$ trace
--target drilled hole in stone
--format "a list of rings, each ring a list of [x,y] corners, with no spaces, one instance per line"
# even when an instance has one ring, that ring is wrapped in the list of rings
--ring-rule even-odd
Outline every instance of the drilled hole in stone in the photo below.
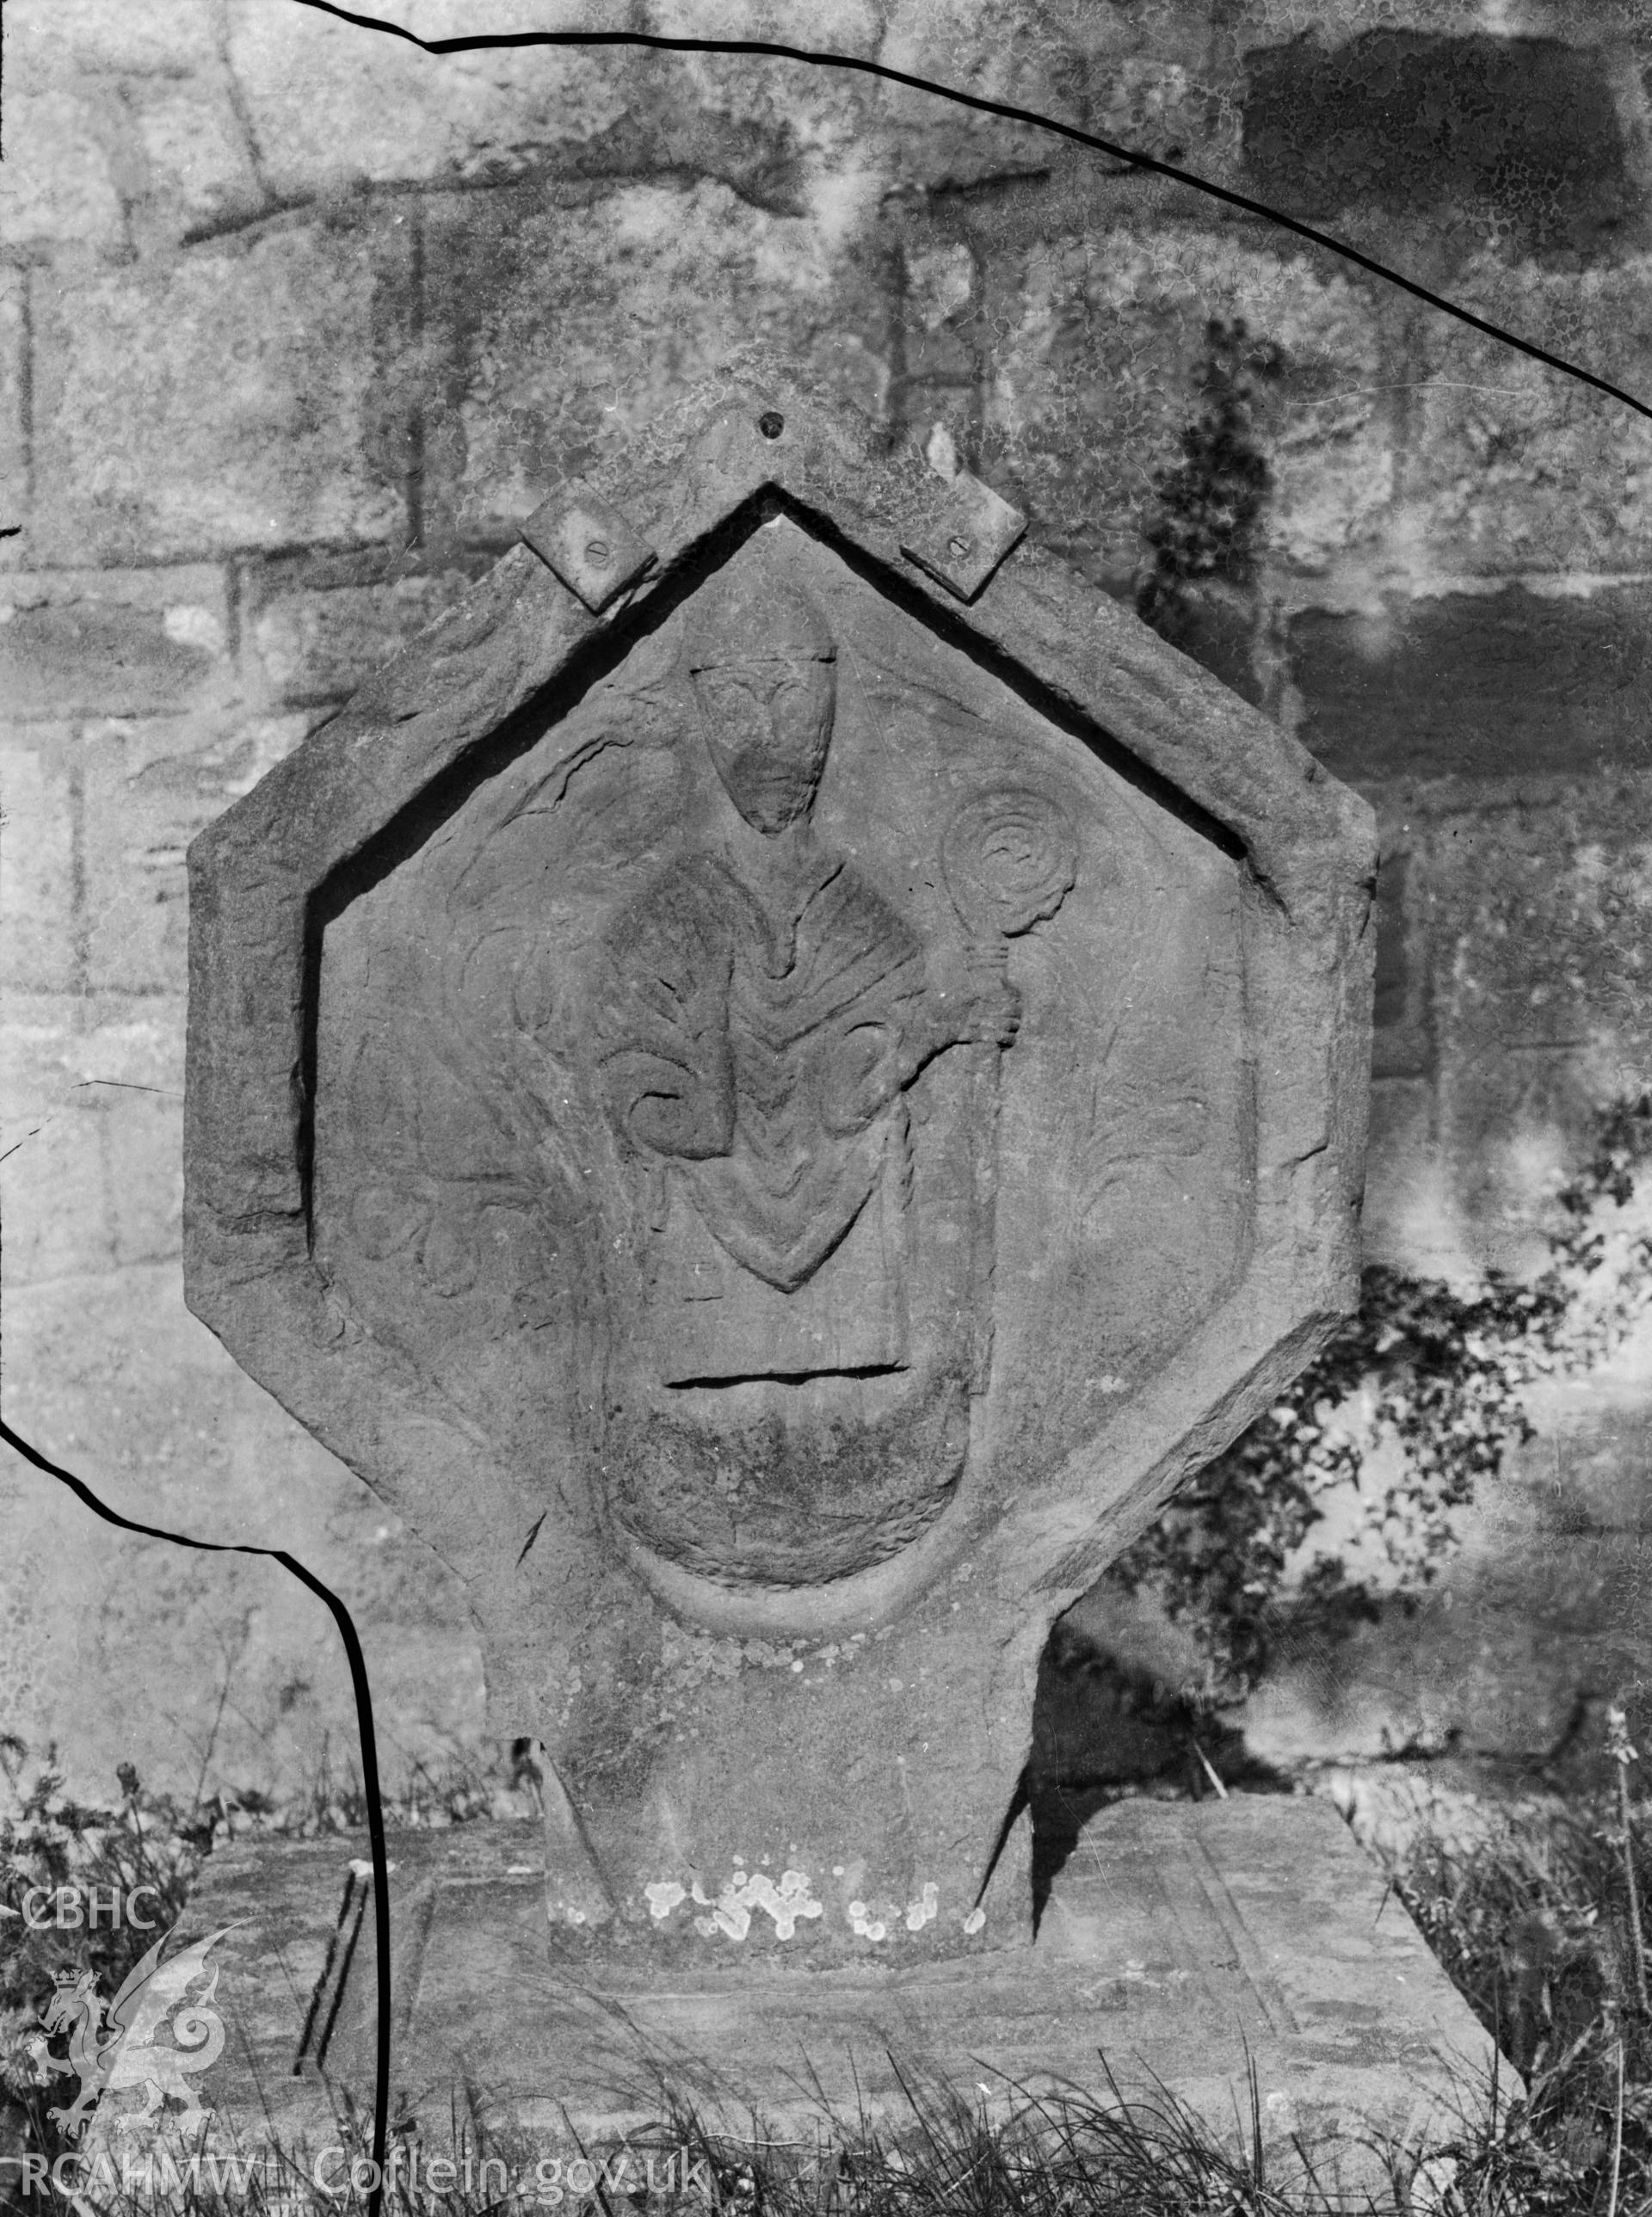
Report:
[[[955,560],[961,561],[967,559],[974,553],[973,541],[961,535],[954,535],[948,542],[948,552]]]
[[[758,428],[764,437],[771,441],[780,437],[784,429],[784,420],[783,415],[770,410],[758,417]]]
[[[611,551],[608,542],[599,538],[594,538],[586,543],[585,553],[586,560],[594,567],[600,568],[607,566],[611,558]]]

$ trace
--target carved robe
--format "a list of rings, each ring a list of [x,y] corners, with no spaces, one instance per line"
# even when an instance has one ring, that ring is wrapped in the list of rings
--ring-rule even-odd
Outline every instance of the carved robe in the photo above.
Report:
[[[696,853],[670,866],[608,934],[600,1031],[608,1109],[622,1147],[643,1177],[653,1347],[666,1384],[896,1368],[906,1361],[904,1213],[911,1178],[903,1090],[942,1043],[925,988],[923,948],[913,930],[841,856],[807,849],[758,886],[716,852]]]

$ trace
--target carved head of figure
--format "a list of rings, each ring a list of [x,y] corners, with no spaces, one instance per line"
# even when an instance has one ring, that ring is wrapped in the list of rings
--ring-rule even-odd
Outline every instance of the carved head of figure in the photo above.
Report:
[[[689,663],[709,753],[728,796],[743,818],[760,832],[772,836],[807,816],[830,743],[835,702],[835,642],[821,613],[800,589],[751,574],[728,582],[706,614],[693,640]]]

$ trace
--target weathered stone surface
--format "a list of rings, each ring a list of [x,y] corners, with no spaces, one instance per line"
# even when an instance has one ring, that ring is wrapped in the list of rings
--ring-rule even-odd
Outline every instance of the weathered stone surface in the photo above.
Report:
[[[61,993],[75,992],[83,981],[76,936],[76,885],[73,860],[78,800],[72,772],[73,726],[0,725],[0,771],[3,775],[5,868],[0,871],[0,957],[8,989]]]
[[[217,233],[232,232],[277,211],[259,153],[237,103],[237,89],[222,68],[212,65],[181,83],[162,80],[146,84],[132,102],[128,139],[130,167],[137,172],[128,220],[139,248],[193,247]]]
[[[342,24],[292,20],[237,1],[228,47],[269,187],[282,198],[400,183],[498,183],[546,172],[567,181],[715,180],[750,207],[839,226],[843,211],[890,183],[944,188],[1047,166],[1051,143],[1043,134],[981,114],[964,120],[936,97],[769,56],[565,52],[456,55],[433,61]],[[1173,56],[1116,55],[1142,42],[1133,28],[1111,37],[1081,18],[1049,52],[1011,42],[1012,9],[937,9],[926,3],[909,9],[845,5],[816,15],[812,36],[826,51],[861,55],[1028,105],[1071,113],[1070,89],[1086,108],[1159,140],[1198,127],[1202,108]],[[703,37],[706,29],[668,8],[612,17],[612,28],[660,27]],[[423,36],[475,33],[476,9],[424,9]],[[744,34],[734,14],[720,21],[719,36],[774,38],[773,22],[759,9]],[[600,15],[568,28],[601,28]]]
[[[5,1418],[22,1436],[78,1474],[119,1514],[201,1539],[288,1548],[346,1601],[361,1633],[377,1709],[380,1757],[387,1792],[405,1791],[415,1763],[439,1770],[455,1746],[477,1747],[483,1728],[480,1661],[463,1593],[424,1547],[233,1366],[181,1303],[176,1261],[85,1269],[98,1251],[90,1235],[81,1241],[73,1274],[34,1282],[7,1257]],[[147,1782],[190,1795],[207,1765],[205,1792],[259,1790],[279,1799],[359,1778],[358,1727],[350,1673],[330,1612],[276,1564],[212,1556],[118,1533],[7,1449],[0,1456],[0,1523],[9,1543],[0,1571],[0,1614],[27,1624],[17,1641],[3,1641],[7,1723],[39,1754],[56,1738],[71,1791],[107,1806],[119,1762],[134,1760]],[[93,1168],[46,1190],[109,1202]],[[33,1142],[7,1165],[9,1229]],[[120,1223],[98,1236],[135,1249]],[[106,1117],[99,1135],[118,1140],[121,1125]],[[142,1201],[114,1193],[116,1210]]]
[[[126,1021],[95,1022],[96,1008],[63,995],[9,995],[0,1033],[5,1104],[3,1125],[4,1276],[8,1303],[24,1284],[106,1271],[120,1263],[176,1257],[180,1243],[181,1171],[176,1159],[183,1097],[180,1009],[160,1002],[121,1010]],[[20,1375],[11,1382],[27,1396],[31,1387]]]
[[[71,1562],[78,1573],[77,1551],[40,1549],[39,1534],[26,1534],[28,1488],[42,1498],[46,1482],[6,1449],[0,1461],[0,1507],[11,1542],[0,1580],[0,1700],[9,1718],[18,1720],[8,1728],[22,1734],[34,1720],[50,1712],[51,1689],[75,1676],[84,1608],[52,1592],[52,1570],[59,1564]]]
[[[168,265],[164,277],[124,269],[53,287],[41,301],[35,337],[34,404],[36,472],[53,494],[31,525],[31,558],[36,565],[196,557],[213,552],[306,540],[382,540],[402,522],[406,456],[380,418],[382,388],[408,338],[400,324],[407,236],[391,213],[368,213],[217,243]]]
[[[213,0],[136,0],[114,15],[95,0],[21,0],[12,11],[12,35],[55,44],[89,73],[121,73],[140,77],[178,76],[213,62],[219,45]]]
[[[1437,1052],[1427,932],[1433,911],[1432,887],[1425,883],[1401,833],[1399,840],[1386,838],[1377,884],[1378,930],[1374,980],[1373,1081],[1426,1078],[1432,1070]]]
[[[1541,595],[1521,587],[1389,605],[1367,614],[1302,614],[1290,626],[1290,673],[1301,702],[1300,736],[1333,772],[1366,783],[1442,776],[1511,778],[1533,772],[1614,771],[1643,767],[1652,745],[1652,668],[1648,643],[1649,593],[1643,585],[1606,586],[1586,597]]]
[[[282,16],[239,2],[232,8],[230,52],[246,88],[248,111],[273,190],[284,196],[404,182],[501,183],[548,167],[566,178],[639,179],[664,174],[717,177],[747,201],[800,212],[803,157],[853,114],[857,89],[821,71],[739,58],[568,51],[463,55],[434,60],[345,24]],[[475,34],[476,10],[453,12],[448,34]]]
[[[1279,349],[1278,374],[1258,380],[1257,435],[1270,460],[1272,486],[1262,530],[1268,552],[1293,570],[1312,574],[1377,542],[1393,488],[1392,429],[1382,403],[1381,322],[1362,287],[1311,262],[1245,240],[1143,226],[1123,215],[1098,237],[1076,205],[1070,232],[1054,210],[1027,211],[1028,238],[990,256],[982,317],[993,338],[982,371],[988,383],[984,450],[1003,488],[1028,509],[1042,540],[1102,583],[1128,590],[1143,564],[1142,525],[1154,507],[1154,479],[1179,459],[1182,433],[1201,408],[1200,376],[1210,322],[1241,323],[1259,348]]]
[[[1429,806],[1427,789],[1400,795],[1412,861],[1407,898],[1423,922],[1424,954],[1435,966],[1435,991],[1445,992],[1452,967],[1461,973],[1440,1013],[1466,1057],[1483,1052],[1494,1025],[1513,1047],[1555,1047],[1577,1041],[1581,1028],[1610,1024],[1631,1053],[1645,1038],[1643,920],[1651,904],[1652,813],[1641,778],[1630,775],[1597,780],[1515,780],[1476,790],[1467,781],[1442,788],[1439,806]],[[1477,1009],[1485,1029],[1466,1028]]]
[[[1641,1600],[1646,1573],[1646,1542],[1632,1535],[1567,1535],[1550,1529],[1487,1545],[1485,1536],[1417,1608],[1354,1629],[1332,1665],[1285,1666],[1250,1701],[1245,1719],[1247,1744],[1265,1759],[1288,1765],[1316,1751],[1352,1760],[1378,1759],[1403,1751],[1497,1758],[1536,1771],[1548,1765],[1600,1783],[1601,1707],[1644,1681],[1651,1651]],[[1564,1652],[1570,1667],[1557,1674],[1551,1658]]]
[[[101,96],[107,90],[95,82],[75,82],[45,28],[15,9],[8,25],[9,143],[3,188],[0,189],[0,239],[11,255],[37,256],[57,250],[88,256],[117,252],[127,233],[106,140],[114,101]]]
[[[530,1825],[471,1825],[439,1836],[393,1833],[392,1926],[398,2029],[392,2078],[413,2095],[427,2156],[451,2131],[448,2089],[464,2083],[492,2119],[558,2146],[634,2132],[661,2115],[663,2085],[733,2126],[743,2113],[808,2139],[827,2112],[912,2123],[900,2082],[980,2088],[990,2113],[1063,2088],[1104,2102],[1110,2089],[1138,2102],[1169,2090],[1225,2136],[1248,2110],[1245,2059],[1257,2067],[1270,2178],[1290,2163],[1293,2132],[1313,2147],[1326,2184],[1386,2177],[1372,2141],[1415,2146],[1483,2101],[1492,2046],[1329,1801],[1267,1795],[1203,1805],[1120,1804],[1092,1817],[1055,1885],[1034,1949],[969,1966],[913,1961],[904,1930],[863,1940],[852,1964],[818,1978],[748,1975],[736,1944],[672,1978],[667,1992],[640,1967],[547,1970],[538,1930],[537,1841]],[[216,2001],[232,2036],[201,2090],[224,2134],[331,2136],[325,2079],[364,2096],[372,2076],[373,1921],[361,1839],[216,1853],[179,1930],[184,1942],[220,1931]],[[508,2017],[477,2011],[477,1993],[510,1993]]]
[[[862,398],[866,372],[835,343],[841,324],[859,322],[844,298],[829,236],[815,223],[752,207],[713,180],[629,185],[598,198],[528,186],[489,194],[443,196],[430,205],[425,261],[429,313],[452,337],[454,367],[445,403],[430,410],[425,432],[427,509],[467,534],[498,544],[565,479],[614,454],[685,388],[755,343],[801,363],[817,346],[823,371],[845,376],[845,398]]]
[[[1379,940],[1375,1091],[1364,1237],[1370,1257],[1464,1281],[1486,1265],[1523,1271],[1547,1264],[1555,1191],[1593,1150],[1596,1113],[1607,1102],[1639,1095],[1652,1042],[1643,970],[1652,827],[1642,781],[1630,775],[1577,781],[1533,773],[1524,777],[1429,780],[1388,788],[1383,808],[1385,940]]]
[[[1553,40],[1483,34],[1451,38],[1395,28],[1370,30],[1334,46],[1306,40],[1247,53],[1244,131],[1245,162],[1259,195],[1295,213],[1331,214],[1353,201],[1408,212],[1457,201],[1486,201],[1495,212],[1507,252],[1593,251],[1624,221],[1630,205],[1625,145],[1609,75],[1600,56]]]
[[[173,569],[20,573],[0,581],[0,685],[13,716],[59,718],[76,713],[134,716],[221,705],[232,695],[234,682],[225,574],[216,566],[192,565]]]
[[[1460,1281],[1471,1273],[1470,1242],[1451,1180],[1449,1163],[1439,1144],[1433,1087],[1430,1080],[1399,1078],[1373,1083],[1367,1158],[1367,1201],[1362,1214],[1362,1241],[1367,1262],[1388,1263],[1421,1275]]]
[[[1634,573],[1652,565],[1652,424],[1587,387],[1445,318],[1406,312],[1401,356],[1411,420],[1397,480],[1393,534],[1398,575],[1424,591],[1461,575]],[[1645,258],[1581,274],[1509,269],[1486,255],[1468,264],[1449,289],[1472,311],[1637,393],[1652,332],[1652,287]]]
[[[330,1730],[344,1766],[350,1763],[352,1708],[348,1674],[329,1613],[277,1565],[252,1559],[215,1558],[121,1534],[100,1522],[63,1487],[6,1453],[1,1498],[9,1546],[0,1582],[0,1603],[21,1619],[24,1633],[7,1708],[9,1725],[43,1753],[38,1726],[49,1713],[52,1677],[76,1685],[82,1704],[70,1757],[77,1782],[108,1806],[116,1765],[137,1748],[152,1751],[155,1772],[207,1774],[207,1794],[238,1784],[261,1740],[284,1768],[303,1763],[319,1773]],[[158,1516],[171,1485],[154,1484],[158,1471],[114,1470],[90,1438],[53,1442],[103,1496],[125,1512]],[[206,1411],[171,1408],[166,1460],[186,1465]],[[176,1329],[160,1328],[129,1357],[177,1354]],[[77,1289],[83,1318],[108,1319],[108,1301],[86,1302],[84,1284]],[[191,1621],[203,1605],[218,1636],[203,1643]],[[176,1398],[190,1375],[188,1364],[175,1367],[167,1392]],[[23,1331],[19,1345],[44,1352],[38,1331]],[[105,1362],[126,1351],[106,1344]]]
[[[301,740],[309,723],[301,717],[228,719],[208,715],[197,719],[106,719],[83,725],[75,737],[73,761],[84,881],[76,922],[76,943],[86,991],[117,993],[176,992],[182,985],[186,957],[185,850],[194,834]]]
[[[931,1949],[965,1947],[1028,1749],[1033,1670],[1047,1626],[1201,1457],[1278,1389],[1347,1297],[1364,1070],[1370,839],[1365,812],[1275,730],[1050,559],[1023,549],[960,599],[907,556],[946,487],[913,456],[879,467],[858,429],[780,386],[713,392],[591,486],[657,554],[659,567],[600,620],[521,547],[194,848],[186,1264],[191,1302],[261,1381],[405,1513],[462,1578],[483,1633],[497,1729],[542,1741],[566,1837],[549,1880],[554,1915],[650,1940],[649,1887],[712,1887],[698,1924],[653,1943],[690,1955],[739,1909],[733,1871],[764,1858],[844,1905],[801,1936],[822,1961],[918,1899]],[[1016,1937],[1025,1907],[1000,1873],[991,1936]]]
[[[1641,22],[1634,0],[1601,0],[1584,15],[1562,0],[1511,0],[1497,19],[1504,35],[1515,39],[1569,38],[1583,46],[1632,34]],[[1480,0],[1342,0],[1336,15],[1337,32],[1347,40],[1374,29],[1405,29],[1447,40],[1483,33],[1487,25]],[[1322,39],[1327,25],[1326,13],[1310,0],[1266,0],[1265,6],[1249,10],[1239,34],[1244,46],[1272,46],[1309,35]]]
[[[473,68],[427,58],[400,40],[368,33],[310,9],[298,15],[265,9],[254,0],[232,0],[227,14],[226,52],[260,148],[266,149],[271,188],[283,199],[338,192],[370,184],[436,176],[459,164],[473,136],[499,112],[488,78]],[[583,72],[548,57],[534,57],[548,77],[549,98],[579,90]]]
[[[1251,1748],[1286,1764],[1312,1751],[1378,1760],[1406,1748],[1474,1762],[1544,1782],[1558,1791],[1596,1791],[1611,1775],[1602,1714],[1608,1701],[1627,1696],[1637,1732],[1641,1689],[1652,1676],[1652,1638],[1644,1609],[1647,1442],[1652,1415],[1646,1390],[1652,1325],[1644,1318],[1602,1370],[1542,1381],[1524,1396],[1536,1435],[1510,1449],[1500,1475],[1459,1519],[1460,1547],[1419,1605],[1391,1609],[1330,1651],[1290,1658],[1252,1700],[1242,1720]],[[1457,1178],[1449,1165],[1442,1171],[1432,1222],[1437,1231],[1450,1213]],[[1442,1258],[1447,1270],[1474,1267],[1460,1221],[1457,1255]],[[1405,1262],[1427,1268],[1426,1250],[1414,1232]]]
[[[419,519],[418,426],[430,419],[428,539],[452,528],[446,490],[467,468],[452,401],[473,385],[491,396],[478,439],[532,382],[535,286],[560,301],[556,239],[516,280],[522,311],[471,325],[463,201],[483,242],[538,193],[601,201],[633,164],[652,189],[606,237],[647,323],[727,337],[693,300],[697,250],[678,257],[672,285],[634,237],[638,208],[716,226],[721,195],[753,250],[734,272],[735,308],[790,330],[793,241],[815,240],[828,284],[809,344],[814,371],[891,429],[921,439],[942,416],[966,448],[988,417],[1012,446],[1033,418],[1019,481],[989,453],[968,465],[1031,512],[1031,530],[1095,580],[1128,595],[1145,493],[1197,404],[1197,335],[1204,312],[1239,314],[1289,358],[1264,430],[1274,483],[1254,635],[1189,636],[1189,646],[1234,676],[1302,608],[1377,607],[1381,592],[1439,601],[1469,576],[1551,574],[1579,593],[1652,571],[1645,442],[1652,432],[1604,400],[1207,202],[920,95],[888,95],[827,72],[739,60],[543,52],[434,60],[312,11],[244,0],[14,0],[6,13],[7,155],[0,181],[12,266],[0,274],[0,526],[23,522],[31,401],[42,447],[34,485],[46,536],[0,539],[0,570],[59,562],[171,565],[250,546],[301,549],[244,567],[244,678],[260,683],[256,622],[272,609],[272,670],[330,707],[396,641],[355,593],[368,579],[315,574],[362,526],[355,489],[406,485],[368,553],[381,576],[449,557],[440,545],[404,552]],[[1519,966],[1551,931],[1528,886],[1587,868],[1606,818],[1638,822],[1633,782],[1601,781],[1597,807],[1551,816],[1550,772],[1461,781],[1442,838],[1476,837],[1484,811],[1534,808],[1533,840],[1488,848],[1484,928],[1507,951],[1490,987],[1385,1026],[1364,1222],[1371,1252],[1413,1268],[1538,1255],[1538,1189],[1584,1133],[1589,1103],[1643,1080],[1634,868],[1606,842],[1606,878],[1625,906],[1537,980],[1551,1012],[1581,990],[1587,1040],[1571,1042],[1520,999]],[[1136,1],[1024,13],[843,7],[812,18],[819,38],[1024,100],[1243,185],[1237,164],[1243,57],[1371,30],[1484,40],[1490,25],[1476,0],[1272,0],[1228,10]],[[175,792],[141,837],[121,836],[136,742],[105,737],[96,800],[102,812],[84,869],[88,794],[76,669],[60,715],[36,695],[43,721],[1,765],[0,963],[52,1001],[23,1023],[67,1041],[82,1022],[98,1059],[64,1062],[65,1083],[108,1072],[145,1077],[102,1048],[127,1024],[176,1022],[176,901],[154,902],[154,853],[187,835],[189,811]],[[1482,313],[1640,390],[1646,353],[1645,273],[1610,231],[1597,233],[1581,269],[1507,260],[1496,195],[1349,202],[1334,228]],[[7,1269],[82,1274],[116,1339],[141,1327],[152,1283],[143,1269],[110,1274],[109,1253],[157,1256],[176,1205],[176,1130],[164,1119],[61,1118],[8,1164]],[[1638,184],[1649,23],[1637,0],[1509,0],[1498,34],[1578,50],[1568,68],[1610,77]],[[380,225],[402,277],[378,297],[386,317],[422,315],[422,343],[387,341],[350,270],[305,275],[307,225],[326,238],[343,205]],[[1421,861],[1403,899],[1414,926],[1403,989],[1419,1009],[1460,948],[1470,975],[1489,974],[1475,906],[1438,897]],[[212,806],[282,742],[228,717],[162,751],[236,756]],[[1039,276],[1023,312],[1029,243],[1091,240],[1083,313]],[[434,33],[517,27],[513,0],[424,0],[405,19]],[[99,1405],[95,1425],[57,1404],[65,1430],[145,1437],[159,1417],[143,1397]],[[523,466],[514,493],[476,508],[494,551],[548,482]],[[133,997],[82,998],[90,919]],[[71,1747],[92,1703],[52,1678],[41,1729]],[[418,239],[451,222],[456,281],[418,286]],[[261,1452],[251,1447],[222,1467],[213,1499],[257,1500]],[[1377,772],[1392,756],[1385,726],[1350,705],[1349,775],[1368,742]],[[77,367],[61,436],[52,423],[64,299]],[[1575,740],[1562,701],[1532,748],[1563,762]],[[226,391],[220,316],[232,349],[251,331],[240,398]],[[271,287],[272,340],[246,303],[291,256],[289,288]],[[535,449],[526,419],[508,427],[500,483]],[[1472,762],[1486,728],[1474,699],[1459,704]],[[1572,1683],[1564,1641],[1529,1667]],[[32,1094],[13,1094],[7,1141],[33,1121]],[[947,306],[970,274],[990,314]],[[198,497],[222,535],[177,520]],[[702,29],[680,11],[622,19]],[[497,377],[482,352],[498,332],[509,342]],[[1443,723],[1433,769],[1458,768]],[[932,341],[952,365],[913,374]],[[195,1766],[185,1753],[171,1783],[187,1794]],[[1531,1043],[1503,1054],[1505,1019]]]
[[[186,0],[175,9],[142,3],[121,11],[118,25],[96,8],[51,9],[22,2],[8,20],[8,161],[0,201],[0,234],[11,250],[39,261],[59,255],[117,260],[158,248],[175,248],[216,225],[245,219],[269,208],[269,196],[258,175],[258,153],[236,110],[237,87],[223,66],[214,10],[202,0]]]
[[[404,576],[389,582],[320,581],[302,574],[289,577],[275,565],[249,580],[246,619],[264,687],[273,700],[292,707],[329,704],[343,699],[459,597],[473,577],[462,568]]]
[[[1549,1381],[1530,1396],[1541,1438],[1518,1451],[1500,1501],[1536,1529],[1551,1526],[1577,1535],[1618,1532],[1643,1535],[1652,1528],[1652,1500],[1644,1484],[1644,1459],[1649,1421],[1643,1372],[1652,1328],[1643,1324],[1598,1381]]]
[[[29,495],[28,410],[25,398],[29,374],[27,344],[28,275],[24,269],[0,269],[0,528],[14,530],[24,522]],[[0,565],[15,556],[21,534],[0,541]]]

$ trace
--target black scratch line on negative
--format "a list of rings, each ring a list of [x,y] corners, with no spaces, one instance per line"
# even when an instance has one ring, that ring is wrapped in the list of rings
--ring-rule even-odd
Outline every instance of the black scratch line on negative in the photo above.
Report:
[[[978,96],[858,57],[799,48],[777,42],[677,37],[635,32],[527,32],[427,40],[393,22],[350,11],[326,0],[297,0],[301,4],[360,28],[398,37],[434,57],[465,52],[544,46],[616,46],[670,52],[742,54],[847,71],[917,90],[978,113],[1030,126],[1178,183],[1266,220],[1340,257],[1482,334],[1607,396],[1652,421],[1652,407],[1624,389],[1449,300],[1352,246],[1242,193],[1038,112]],[[373,1865],[377,1955],[377,2029],[373,2151],[375,2179],[368,2197],[369,2217],[381,2210],[387,2141],[391,2014],[387,1864],[369,1688],[358,1635],[343,1603],[286,1551],[196,1541],[137,1523],[106,1508],[86,1486],[0,1423],[0,1437],[42,1472],[68,1486],[95,1514],[117,1528],[204,1551],[250,1554],[275,1559],[324,1601],[333,1615],[346,1648],[357,1706]],[[0,528],[0,538],[18,535],[22,527]],[[1019,1812],[1012,1803],[1003,1832]]]
[[[347,1607],[335,1593],[287,1551],[238,1543],[211,1542],[152,1527],[124,1516],[104,1504],[84,1482],[52,1461],[1,1420],[0,1439],[34,1467],[69,1489],[96,1516],[119,1529],[201,1552],[258,1557],[275,1561],[326,1605],[337,1623],[347,1657],[357,1712],[364,1794],[368,1806],[377,1960],[376,2057],[374,2097],[374,2159],[377,2178],[382,2180],[387,2126],[391,2025],[390,1948],[387,1855],[370,1687],[358,1633]],[[376,2213],[381,2189],[374,2186],[368,2205]]]
[[[1249,195],[1172,164],[1031,109],[967,92],[862,57],[772,41],[690,37],[631,31],[541,31],[470,35],[427,40],[393,22],[350,11],[329,0],[296,0],[299,3],[352,25],[394,36],[434,57],[471,52],[546,47],[628,47],[674,52],[748,55],[851,71],[930,95],[979,113],[1043,130],[1142,170],[1159,175],[1270,222],[1344,259],[1486,336],[1618,401],[1652,421],[1652,405],[1606,379],[1475,313],[1334,237]]]
[[[137,1091],[171,1099],[181,1099],[184,1096],[175,1090],[161,1088],[135,1082],[90,1078],[76,1082],[68,1089],[72,1091],[94,1087],[104,1087]]]

